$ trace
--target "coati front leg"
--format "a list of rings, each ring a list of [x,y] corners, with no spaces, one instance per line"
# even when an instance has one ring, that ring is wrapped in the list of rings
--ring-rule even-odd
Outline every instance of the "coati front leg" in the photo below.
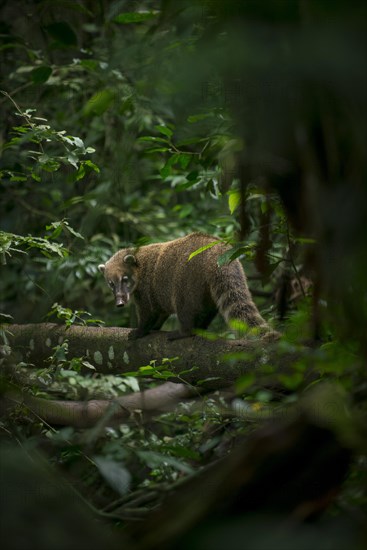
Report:
[[[168,317],[168,315],[160,312],[156,312],[148,311],[143,310],[137,306],[138,327],[132,330],[129,335],[128,339],[137,339],[143,337],[153,330],[159,330],[164,322]]]
[[[176,330],[169,333],[167,337],[169,341],[185,338],[192,336],[192,330],[194,327],[194,315],[188,311],[182,310],[177,312],[177,316],[180,326],[179,330]]]
[[[182,311],[177,314],[180,325],[180,329],[169,334],[168,339],[173,340],[194,336],[193,331],[195,328],[204,330],[207,329],[210,324],[216,315],[217,311],[216,308],[209,308],[195,313],[185,310]]]

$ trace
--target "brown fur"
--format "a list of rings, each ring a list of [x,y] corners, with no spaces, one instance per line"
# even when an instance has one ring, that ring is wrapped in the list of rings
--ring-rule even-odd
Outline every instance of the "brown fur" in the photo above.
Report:
[[[219,243],[188,260],[191,253],[204,246],[215,241],[214,237],[199,233],[194,233],[172,241],[144,246],[135,250],[131,248],[119,250],[105,265],[98,266],[104,272],[107,283],[113,283],[117,306],[126,304],[132,294],[137,307],[138,327],[135,336],[142,336],[151,330],[160,328],[170,314],[177,314],[180,325],[179,336],[189,336],[195,328],[206,329],[219,310],[227,323],[231,320],[239,320],[251,327],[259,327],[267,331],[271,330],[261,316],[250,294],[244,271],[238,259],[220,268],[217,263],[218,257],[229,249],[224,243]]]

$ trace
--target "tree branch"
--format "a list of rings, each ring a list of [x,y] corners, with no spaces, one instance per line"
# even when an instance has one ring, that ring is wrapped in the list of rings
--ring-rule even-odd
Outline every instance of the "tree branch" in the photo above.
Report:
[[[109,424],[129,418],[133,411],[139,410],[150,411],[163,411],[171,408],[183,399],[197,395],[197,391],[183,384],[167,382],[157,387],[123,396],[112,400],[67,401],[42,399],[26,394],[11,392],[5,395],[8,411],[18,405],[25,405],[30,412],[51,424],[66,425],[82,428],[93,426],[102,418]]]

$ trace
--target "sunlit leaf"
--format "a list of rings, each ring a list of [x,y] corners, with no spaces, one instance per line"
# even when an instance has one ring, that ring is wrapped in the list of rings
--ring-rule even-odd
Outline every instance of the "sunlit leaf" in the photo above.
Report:
[[[216,245],[220,243],[219,239],[201,247],[190,254],[188,260],[189,261],[193,258],[199,254],[200,254],[206,250],[211,248]]]
[[[85,360],[83,360],[82,363],[82,365],[91,370],[96,370],[95,366],[91,364],[91,363]]]
[[[229,210],[232,215],[239,205],[241,200],[241,193],[237,191],[233,191],[229,194],[228,200]]]

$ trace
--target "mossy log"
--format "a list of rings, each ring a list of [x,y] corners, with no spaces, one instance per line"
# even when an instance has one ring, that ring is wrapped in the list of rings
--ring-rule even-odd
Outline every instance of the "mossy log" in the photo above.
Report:
[[[216,389],[219,384],[215,381],[221,380],[221,387],[232,384],[238,377],[249,372],[265,376],[272,370],[276,372],[287,370],[300,353],[293,351],[284,352],[278,342],[270,341],[266,336],[231,340],[222,339],[210,340],[197,336],[170,341],[167,337],[167,332],[159,331],[137,340],[128,340],[131,329],[76,326],[66,327],[62,325],[44,323],[40,324],[13,325],[9,326],[9,342],[13,352],[17,353],[20,360],[33,364],[38,368],[47,366],[54,348],[68,340],[68,357],[85,357],[99,373],[114,374],[133,372],[142,366],[149,365],[153,360],[158,367],[165,360],[167,369],[179,377],[176,382],[185,381],[192,384],[204,379],[209,379],[204,387]]]

